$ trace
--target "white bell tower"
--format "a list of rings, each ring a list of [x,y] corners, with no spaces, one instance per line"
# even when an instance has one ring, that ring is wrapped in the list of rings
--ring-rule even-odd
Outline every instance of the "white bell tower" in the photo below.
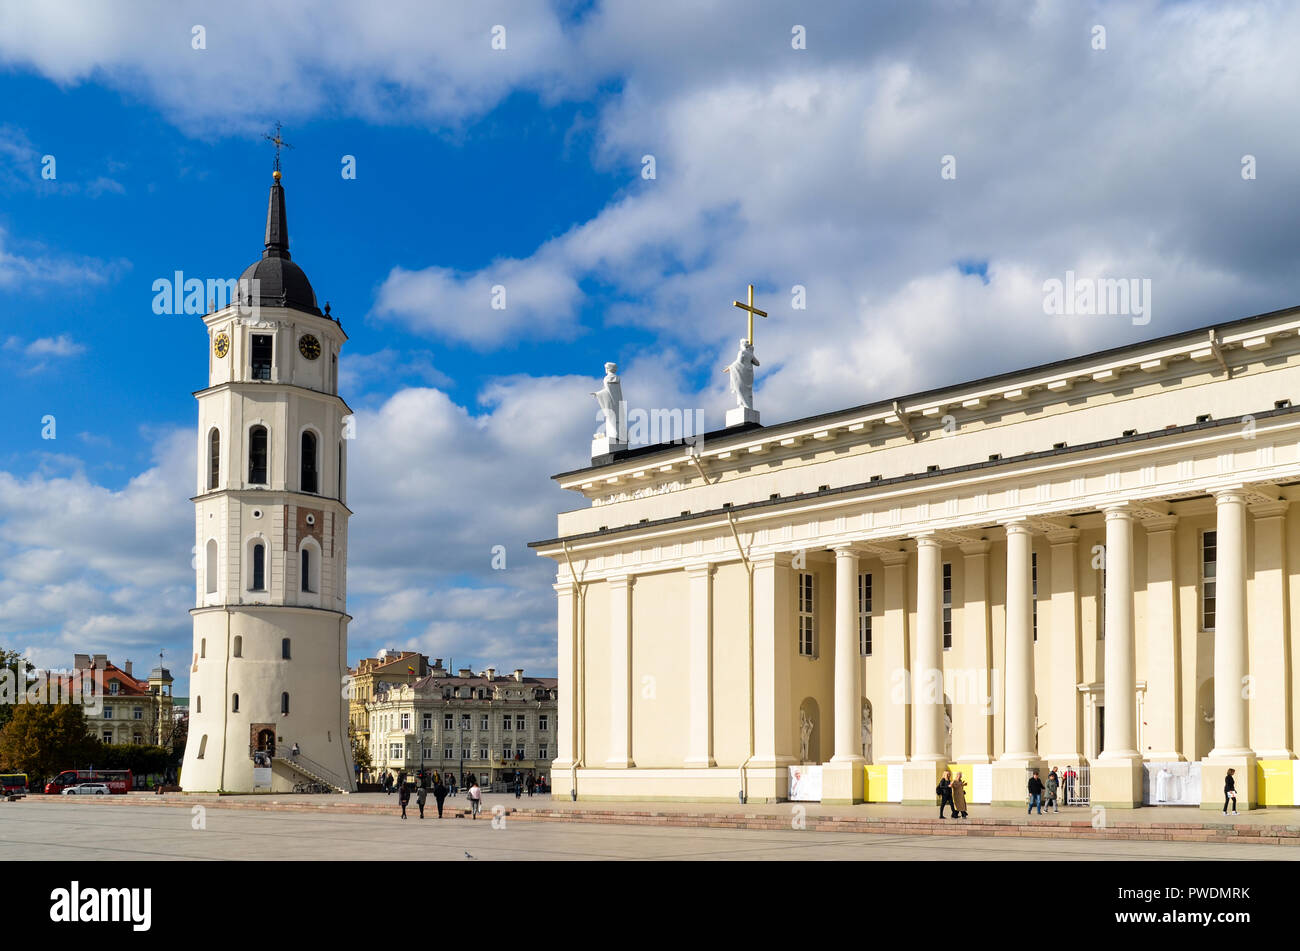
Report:
[[[307,276],[290,258],[284,192],[277,167],[270,195],[264,253],[242,276],[229,304],[205,316],[210,383],[196,394],[199,409],[196,511],[196,605],[192,611],[194,634],[190,672],[190,724],[181,777],[184,791],[291,791],[295,783],[315,780],[350,792],[353,778],[344,687],[348,617],[345,600],[347,535],[345,418],[351,411],[337,394],[338,354],[347,337],[337,320],[320,311]]]

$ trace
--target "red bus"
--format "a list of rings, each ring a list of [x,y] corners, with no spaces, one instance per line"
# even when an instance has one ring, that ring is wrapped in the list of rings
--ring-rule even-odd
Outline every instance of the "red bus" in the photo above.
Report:
[[[126,770],[68,770],[60,773],[43,788],[46,794],[61,794],[66,788],[86,783],[105,783],[112,794],[125,794],[132,790],[132,774]]]

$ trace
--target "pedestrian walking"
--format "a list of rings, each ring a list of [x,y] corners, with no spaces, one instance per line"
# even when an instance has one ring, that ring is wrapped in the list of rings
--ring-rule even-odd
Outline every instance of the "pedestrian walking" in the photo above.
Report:
[[[1235,769],[1229,767],[1225,777],[1224,788],[1225,800],[1223,814],[1228,816],[1228,811],[1229,803],[1231,803],[1232,810],[1231,814],[1235,816],[1239,814],[1236,807],[1237,797],[1235,787]]]
[[[1032,813],[1035,806],[1037,806],[1039,815],[1042,815],[1042,794],[1045,786],[1039,777],[1039,771],[1035,768],[1027,785],[1029,797],[1029,807],[1026,814]]]
[[[442,783],[440,779],[435,778],[435,783],[433,791],[439,819],[443,818],[443,811],[444,801],[448,793],[448,787]]]
[[[1064,769],[1063,773],[1062,794],[1063,804],[1068,807],[1073,798],[1075,774],[1073,767],[1067,765]]]
[[[420,818],[424,819],[424,812],[428,791],[426,787],[422,785],[417,789],[416,799]]]
[[[936,788],[936,793],[940,798],[940,809],[939,818],[945,818],[944,810],[947,808],[952,809],[952,813],[951,818],[956,818],[956,811],[954,805],[952,796],[950,774],[945,769]]]
[[[522,782],[517,778],[514,785],[514,792],[517,800],[521,798],[522,792]]]
[[[951,784],[951,792],[953,804],[954,814],[959,814],[962,819],[968,818],[967,807],[967,803],[965,791],[965,783],[963,777],[963,773],[958,772],[956,777]]]
[[[530,773],[526,781],[527,790],[529,797],[532,798],[536,788],[536,784],[534,776]]]
[[[1057,803],[1057,795],[1060,785],[1060,781],[1055,766],[1050,771],[1046,783],[1046,801],[1047,805],[1051,806],[1054,812],[1059,813],[1059,806]]]
[[[300,751],[299,743],[295,742],[292,747],[291,754],[292,752],[292,757],[296,759],[299,755]]]
[[[399,794],[399,801],[401,808],[401,818],[406,819],[406,811],[410,798],[410,791],[409,786],[403,783]]]
[[[477,780],[471,780],[471,785],[469,789],[468,796],[470,801],[472,814],[472,819],[476,819],[481,807],[481,789],[478,784]]]

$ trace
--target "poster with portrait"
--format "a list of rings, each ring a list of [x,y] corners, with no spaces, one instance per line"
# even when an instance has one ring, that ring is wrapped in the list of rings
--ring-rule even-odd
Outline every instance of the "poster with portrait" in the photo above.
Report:
[[[788,775],[789,790],[788,797],[790,801],[805,801],[820,802],[822,798],[822,765],[804,765],[788,766]]]
[[[1199,806],[1201,801],[1201,764],[1197,762],[1166,762],[1144,762],[1143,791],[1143,802],[1147,805],[1166,805]]]
[[[272,788],[272,770],[269,765],[265,766],[257,766],[255,765],[253,769],[253,779],[252,792],[270,792]]]

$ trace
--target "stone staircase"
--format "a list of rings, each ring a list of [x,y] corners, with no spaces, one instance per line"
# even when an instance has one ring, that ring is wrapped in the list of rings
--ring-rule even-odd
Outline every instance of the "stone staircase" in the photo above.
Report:
[[[327,768],[300,753],[296,754],[278,752],[273,758],[273,762],[282,764],[290,769],[311,780],[328,786],[340,793],[352,793],[352,783]]]

